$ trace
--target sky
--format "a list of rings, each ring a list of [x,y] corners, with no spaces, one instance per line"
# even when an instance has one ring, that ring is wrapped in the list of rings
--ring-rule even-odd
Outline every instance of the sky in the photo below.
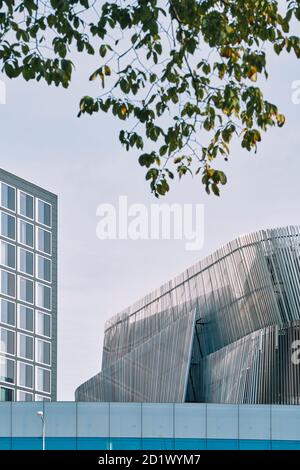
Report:
[[[277,104],[286,116],[286,125],[281,129],[273,129],[264,135],[256,155],[244,151],[237,145],[233,146],[230,160],[225,167],[228,181],[219,198],[207,196],[199,179],[186,177],[180,183],[175,182],[171,191],[161,203],[204,204],[204,244],[200,251],[187,251],[183,240],[99,240],[96,235],[97,219],[96,212],[99,205],[105,203],[117,204],[120,195],[128,196],[128,202],[149,205],[157,202],[144,179],[144,170],[139,167],[135,153],[127,153],[117,140],[121,124],[105,114],[76,118],[79,100],[83,95],[97,93],[97,84],[90,84],[87,79],[95,67],[95,58],[81,58],[78,62],[73,82],[68,91],[17,79],[11,81],[0,75],[0,79],[5,81],[7,93],[6,105],[0,105],[0,167],[57,194],[59,203],[59,243],[58,378],[58,400],[73,400],[76,387],[100,370],[104,324],[106,320],[211,252],[240,234],[262,229],[300,223],[300,180],[300,105],[292,102],[292,83],[300,79],[300,63],[293,55],[278,57],[271,55],[269,65],[269,80],[264,86],[266,97]]]

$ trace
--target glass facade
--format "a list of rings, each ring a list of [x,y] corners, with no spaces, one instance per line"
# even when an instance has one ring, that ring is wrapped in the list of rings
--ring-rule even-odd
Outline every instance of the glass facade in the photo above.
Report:
[[[57,196],[45,190],[0,169],[0,401],[26,401],[24,402],[55,400],[56,396],[57,290]]]
[[[42,449],[42,424],[37,412],[43,410],[46,426],[46,450],[64,449],[83,450],[184,450],[226,449],[230,450],[247,449],[268,450],[300,449],[300,405],[239,405],[183,404],[119,403],[76,403],[72,402],[32,403],[32,392],[23,390],[18,392],[18,398],[27,403],[0,403],[0,449]],[[8,387],[1,387],[0,392],[3,397],[9,397],[13,391]],[[30,382],[30,372],[28,378],[25,371],[24,380]]]

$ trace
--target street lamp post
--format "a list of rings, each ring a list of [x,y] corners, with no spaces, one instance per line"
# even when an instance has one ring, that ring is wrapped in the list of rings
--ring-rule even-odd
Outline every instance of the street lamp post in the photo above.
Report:
[[[37,414],[41,419],[42,421],[42,450],[45,450],[45,419],[43,411],[38,411]]]

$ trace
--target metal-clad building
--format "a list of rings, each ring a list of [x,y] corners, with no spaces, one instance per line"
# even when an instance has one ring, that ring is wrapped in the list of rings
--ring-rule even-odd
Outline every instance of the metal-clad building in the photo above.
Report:
[[[57,378],[57,196],[4,170],[0,170],[0,341],[0,401],[43,401],[56,400]]]
[[[76,392],[76,400],[81,401],[154,402],[194,402],[248,404],[300,404],[300,380],[297,350],[300,346],[300,227],[288,227],[261,231],[242,236],[222,247],[214,253],[110,320],[106,325],[101,372],[80,386]]]

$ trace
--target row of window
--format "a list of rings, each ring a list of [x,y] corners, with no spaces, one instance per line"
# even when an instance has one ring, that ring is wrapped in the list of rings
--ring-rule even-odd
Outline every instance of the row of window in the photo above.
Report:
[[[35,220],[39,223],[46,226],[51,227],[52,222],[51,205],[43,200],[36,198],[36,202],[34,203],[34,197],[24,192],[25,191],[17,190],[18,198],[18,214],[29,219],[34,220],[34,207],[35,205]],[[10,186],[5,183],[1,182],[1,206],[4,208],[14,212],[16,211],[16,189]]]
[[[49,366],[51,365],[51,343],[47,341],[37,338],[35,338],[35,355],[34,352],[34,337],[21,333],[17,333],[17,340],[18,345],[17,352],[19,357],[25,359],[32,361],[35,359],[35,362]],[[15,340],[16,334],[13,330],[8,330],[0,326],[0,352],[11,355],[15,355],[16,350],[15,345]]]
[[[51,255],[51,232],[47,231],[40,227],[36,227],[36,231],[35,235],[36,239],[34,245],[34,225],[18,218],[18,236],[17,241],[21,244],[31,248],[35,247],[39,251],[49,255]],[[11,240],[16,241],[16,218],[13,216],[2,211],[0,211],[0,235]]]
[[[25,401],[30,402],[35,400],[36,401],[51,401],[50,397],[44,396],[37,394],[33,395],[33,393],[22,391],[24,390],[18,390],[17,393],[17,401]],[[0,401],[15,401],[15,391],[16,390],[5,387],[0,387]]]
[[[50,385],[51,377],[50,370],[39,367],[35,367],[35,368],[31,365],[23,362],[17,361],[17,386],[26,388],[31,389],[35,388],[38,392],[51,393]],[[0,356],[0,381],[5,382],[11,384],[15,384],[15,361],[11,359]],[[35,370],[35,386],[34,383],[34,368]]]
[[[51,287],[42,284],[23,277],[21,276],[17,276],[18,282],[18,300],[31,304],[35,304],[37,307],[46,309],[51,311]],[[16,275],[10,272],[0,269],[0,293],[7,296],[15,298],[16,296]],[[35,287],[35,303],[34,300],[34,285]]]
[[[0,263],[5,266],[16,270],[16,265],[18,265],[18,271],[31,276],[34,276],[34,263],[35,265],[35,276],[39,279],[47,282],[51,282],[52,273],[51,272],[51,260],[40,255],[35,255],[34,257],[34,253],[23,248],[18,247],[18,263],[16,263],[16,246],[1,240],[0,240]],[[35,256],[35,264],[34,262],[34,258]]]
[[[22,330],[28,331],[32,333],[34,332],[38,335],[46,337],[51,339],[51,315],[45,313],[40,311],[36,311],[34,316],[34,311],[32,308],[19,304],[17,306],[17,314],[18,320],[16,325],[16,307],[15,303],[8,301],[4,299],[0,299],[0,323],[14,327],[18,326],[17,327]]]

